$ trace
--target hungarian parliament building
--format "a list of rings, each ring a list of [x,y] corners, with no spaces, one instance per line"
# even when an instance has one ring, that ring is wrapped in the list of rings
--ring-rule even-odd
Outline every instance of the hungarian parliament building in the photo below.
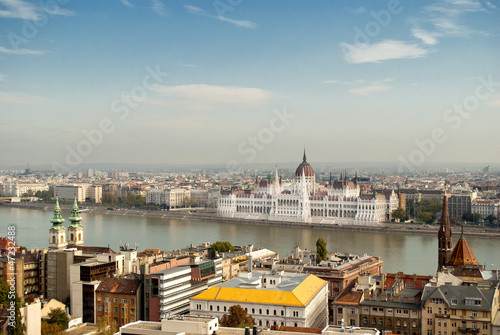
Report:
[[[320,185],[316,183],[314,171],[310,164],[306,160],[306,155],[304,151],[303,162],[296,168],[294,180],[288,185],[282,185],[277,169],[273,180],[261,181],[254,189],[245,191],[239,190],[222,191],[219,200],[217,210],[218,216],[242,219],[297,222],[323,224],[374,226],[388,220],[391,212],[398,208],[398,195],[392,190],[388,190],[382,194],[375,193],[368,195],[361,194],[357,176],[349,181],[345,173],[339,180],[332,181],[331,177],[327,185]]]

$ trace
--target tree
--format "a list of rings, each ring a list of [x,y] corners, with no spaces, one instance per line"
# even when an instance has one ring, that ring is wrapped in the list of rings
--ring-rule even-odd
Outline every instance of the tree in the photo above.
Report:
[[[97,334],[100,335],[112,335],[116,333],[117,327],[116,322],[113,321],[110,325],[108,317],[109,316],[105,315],[104,316],[99,318],[98,323],[98,329]]]
[[[408,216],[406,215],[404,210],[402,210],[404,209],[400,207],[397,209],[392,211],[391,213],[391,217],[395,219],[399,219],[400,221],[404,221],[408,220]]]
[[[255,323],[254,318],[250,315],[248,315],[246,311],[239,305],[234,305],[229,308],[229,314],[224,314],[220,321],[220,325],[224,327],[237,327],[241,328],[248,327],[252,327]]]
[[[217,253],[222,252],[233,251],[235,250],[233,245],[229,242],[227,241],[223,242],[221,241],[217,241],[211,245],[211,256],[214,257]]]
[[[417,218],[422,221],[423,221],[428,224],[432,224],[435,221],[436,217],[432,214],[428,212],[422,212],[417,214]]]
[[[317,241],[316,244],[317,253],[316,258],[316,263],[318,264],[322,261],[326,261],[327,259],[327,245],[324,239],[320,236]]]
[[[487,220],[491,225],[496,219],[497,218],[493,215],[491,214],[484,219]]]
[[[41,335],[60,335],[64,334],[64,332],[60,325],[59,325],[56,323],[51,323],[43,321],[41,323]]]
[[[103,194],[102,192],[101,202],[105,204],[114,204],[119,202],[119,201],[118,197],[114,194],[106,192],[104,192]]]
[[[7,333],[9,335],[23,335],[26,329],[25,325],[22,321],[20,311],[21,305],[21,301],[17,294],[13,293],[10,289],[9,285],[4,281],[0,278],[0,304],[3,304],[6,308],[10,308],[14,307],[15,311],[15,316],[14,321],[8,320]]]
[[[52,309],[48,314],[49,319],[48,322],[52,324],[55,323],[59,325],[62,329],[66,329],[68,325],[69,319],[65,311],[61,308],[55,308],[57,309]]]

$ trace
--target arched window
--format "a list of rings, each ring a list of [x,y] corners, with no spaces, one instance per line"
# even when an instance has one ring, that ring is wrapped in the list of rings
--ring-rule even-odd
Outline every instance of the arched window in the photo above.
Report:
[[[81,241],[82,239],[82,235],[80,232],[78,235],[78,240]]]
[[[72,232],[70,235],[70,241],[74,241],[74,236]]]
[[[52,243],[55,244],[56,242],[56,237],[54,236],[52,236]]]
[[[64,243],[64,237],[62,234],[60,237],[60,243]]]
[[[387,322],[387,324],[388,326],[392,326],[392,319],[388,319]]]
[[[218,305],[217,307],[217,311],[220,311],[220,307]]]
[[[368,318],[366,317],[363,318],[363,323],[366,324],[368,324]]]
[[[252,314],[256,313],[255,312],[255,309],[253,307],[252,309]]]
[[[224,306],[224,312],[226,312],[226,306]]]
[[[209,307],[210,312],[211,311],[213,310],[213,306],[211,304]]]

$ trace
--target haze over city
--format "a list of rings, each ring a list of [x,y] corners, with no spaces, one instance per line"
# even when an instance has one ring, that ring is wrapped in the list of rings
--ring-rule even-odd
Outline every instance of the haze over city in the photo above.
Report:
[[[59,1],[57,6],[18,1],[0,0],[0,154],[2,166],[31,164],[72,166],[95,163],[194,164],[251,164],[299,161],[305,144],[309,160],[321,162],[453,162],[499,164],[500,156],[492,154],[491,145],[499,142],[500,70],[497,59],[500,50],[499,3],[494,1],[453,0],[439,1],[342,1],[322,2],[290,1],[286,3],[263,1],[206,2],[202,1]]]

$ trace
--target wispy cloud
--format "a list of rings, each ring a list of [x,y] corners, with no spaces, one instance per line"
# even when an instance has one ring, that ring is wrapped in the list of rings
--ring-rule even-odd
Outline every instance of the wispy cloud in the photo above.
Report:
[[[0,104],[13,104],[20,105],[35,104],[39,104],[43,103],[48,100],[46,98],[29,94],[20,92],[4,92],[0,91]]]
[[[373,86],[369,86],[357,88],[349,90],[350,93],[357,95],[366,95],[377,92],[383,92],[391,89],[393,88],[389,86],[377,85],[371,85]]]
[[[260,104],[266,102],[272,97],[272,92],[256,88],[228,86],[219,86],[203,84],[195,84],[193,85],[187,85],[169,86],[159,85],[154,90],[157,96],[147,100],[148,103],[158,105],[169,106],[173,106],[181,108],[196,110],[207,110],[226,105],[245,105]]]
[[[488,1],[486,1],[485,4],[489,7],[493,9],[494,9],[498,8],[492,3]]]
[[[202,8],[190,5],[184,5],[184,7],[189,13],[199,15],[210,18],[219,20],[225,22],[227,22],[240,27],[248,28],[252,29],[257,27],[257,24],[253,22],[246,20],[237,20],[228,18],[221,15],[219,16],[209,14],[204,10]]]
[[[167,16],[167,9],[163,2],[162,2],[159,0],[151,0],[151,9],[157,14],[161,16]]]
[[[184,63],[180,62],[182,63],[179,63],[181,66],[191,68],[198,68],[198,66],[194,64]]]
[[[17,55],[42,55],[46,52],[42,51],[29,49],[10,49],[0,46],[0,53],[6,54]]]
[[[430,45],[434,45],[438,43],[438,40],[435,38],[439,36],[440,35],[436,33],[432,33],[421,29],[415,28],[413,29],[412,30],[412,35],[417,38],[421,40],[425,44]]]
[[[346,43],[340,43],[340,46],[344,53],[344,57],[347,62],[355,64],[358,63],[379,63],[382,61],[393,59],[415,58],[424,57],[428,52],[428,50],[422,48],[416,44],[410,44],[403,41],[391,40],[385,40],[378,43],[370,44],[362,43],[358,45],[353,45]]]
[[[121,0],[121,3],[126,6],[132,8],[133,8],[136,6],[130,2],[126,0]]]
[[[494,94],[496,95],[492,95],[486,103],[486,105],[496,107],[500,107],[500,94]]]
[[[347,85],[360,84],[365,82],[365,80],[364,79],[360,79],[353,81],[349,81],[334,79],[329,79],[331,80],[326,80],[322,83],[329,84],[336,84]]]
[[[351,13],[355,14],[359,14],[366,13],[367,11],[365,7],[361,6],[362,7],[354,8],[345,7],[345,11],[346,10]]]
[[[75,14],[72,11],[55,6],[46,6],[42,7],[38,6],[33,3],[28,2],[21,0],[0,0],[0,6],[4,8],[0,10],[0,17],[9,18],[15,18],[27,20],[38,21],[42,19],[40,12],[46,12],[50,14],[55,15],[69,16]]]

